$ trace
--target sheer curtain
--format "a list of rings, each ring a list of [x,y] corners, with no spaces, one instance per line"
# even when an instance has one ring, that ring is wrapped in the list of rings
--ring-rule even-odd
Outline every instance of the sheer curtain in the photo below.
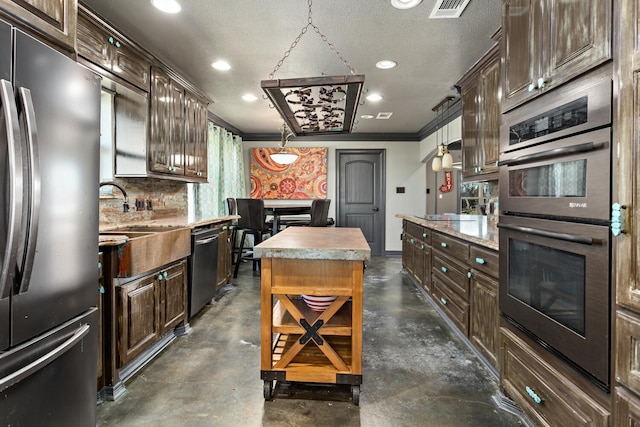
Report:
[[[203,217],[216,217],[225,216],[227,212],[225,200],[229,197],[245,197],[244,167],[241,137],[235,135],[209,121],[208,126],[208,183],[196,184],[189,184],[189,211]]]

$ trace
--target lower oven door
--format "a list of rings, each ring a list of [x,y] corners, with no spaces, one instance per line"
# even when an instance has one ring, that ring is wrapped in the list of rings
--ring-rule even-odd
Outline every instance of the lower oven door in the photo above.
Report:
[[[538,146],[501,154],[500,161],[499,181],[508,185],[500,185],[499,199],[501,211],[517,214],[521,213],[584,219],[610,220],[610,167],[611,127],[602,129],[561,139]]]
[[[504,316],[522,329],[566,359],[606,388],[609,384],[610,286],[609,262],[610,256],[609,229],[605,226],[584,224],[542,219],[536,219],[503,215],[499,218],[500,270],[500,292],[499,305]]]

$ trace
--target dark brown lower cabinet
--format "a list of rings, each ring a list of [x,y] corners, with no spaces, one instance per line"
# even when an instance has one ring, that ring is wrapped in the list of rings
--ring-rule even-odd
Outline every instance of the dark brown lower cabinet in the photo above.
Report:
[[[503,323],[500,329],[500,384],[506,394],[515,401],[535,424],[541,426],[581,426],[602,427],[610,425],[610,414],[608,410],[609,395],[587,384],[585,380],[543,349]],[[634,425],[632,424],[621,424],[618,421],[617,425]]]
[[[631,426],[635,427],[640,426],[640,399],[632,393],[621,387],[616,387],[615,392],[615,398],[614,405],[616,425],[623,426]]]
[[[159,302],[160,306],[160,315],[161,325],[160,332],[161,336],[167,333],[174,328],[185,321],[187,314],[187,277],[186,262],[183,261],[166,269],[161,271],[163,279],[159,280],[160,298]]]
[[[472,268],[470,285],[471,289],[470,314],[470,325],[469,338],[473,345],[479,350],[489,363],[497,369],[498,365],[497,357],[499,348],[499,324],[498,287],[498,281],[477,271]]]
[[[217,289],[219,289],[226,284],[230,282],[232,271],[232,261],[231,257],[232,253],[231,230],[231,222],[229,221],[221,224],[219,237],[218,238],[218,254],[217,277]]]
[[[151,346],[163,336],[178,325],[186,321],[187,311],[187,288],[186,261],[182,260],[163,269],[156,271],[127,283],[117,286],[118,348],[118,368],[122,367]]]
[[[118,287],[118,322],[119,326],[118,343],[118,352],[119,356],[118,367],[125,365],[160,338],[159,303],[159,283],[156,273],[149,275]]]

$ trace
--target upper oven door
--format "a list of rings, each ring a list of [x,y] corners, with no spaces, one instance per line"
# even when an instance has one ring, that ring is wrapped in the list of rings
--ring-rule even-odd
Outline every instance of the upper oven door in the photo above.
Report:
[[[607,226],[575,223],[501,215],[499,220],[500,280],[499,306],[503,314],[594,376],[606,386],[609,382],[609,318],[610,314],[609,231]]]
[[[611,124],[612,83],[610,78],[592,77],[585,79],[579,79],[504,115],[500,132],[500,153],[506,153],[585,131]]]
[[[501,211],[505,213],[530,214],[552,217],[562,217],[608,221],[610,216],[611,148],[611,128],[605,128],[599,130],[569,137],[549,143],[512,152],[501,155],[499,177],[501,183],[499,196]]]

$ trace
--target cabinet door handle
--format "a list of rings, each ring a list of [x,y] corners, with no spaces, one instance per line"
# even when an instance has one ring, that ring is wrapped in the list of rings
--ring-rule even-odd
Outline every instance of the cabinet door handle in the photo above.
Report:
[[[168,272],[164,271],[166,272],[163,272],[163,277],[166,279],[168,276]]]
[[[110,44],[114,44],[114,39],[111,35],[108,39],[108,41]]]
[[[119,48],[121,47],[121,43],[118,41],[116,41],[115,44],[116,47]]]
[[[160,273],[158,276],[158,280],[161,281],[163,279],[163,275]]]
[[[485,264],[485,260],[482,258],[479,257],[475,258],[475,260],[477,263],[482,265]]]
[[[443,305],[446,305],[447,304],[447,300],[443,297],[442,298],[441,296],[440,301]]]
[[[410,239],[410,243],[413,244],[414,243],[414,239]]]
[[[467,272],[467,277],[470,279],[472,276],[472,274],[469,270],[469,272]]]
[[[447,271],[448,271],[446,267],[442,266],[441,269],[441,270],[443,273],[447,273]]]
[[[543,400],[528,386],[527,387],[526,385],[525,390],[527,393],[537,405],[541,404]]]
[[[530,83],[528,87],[528,92],[533,92],[536,88],[537,90],[537,85],[534,83]]]
[[[441,247],[446,248],[448,246],[447,243],[443,242],[439,245],[441,245]]]

